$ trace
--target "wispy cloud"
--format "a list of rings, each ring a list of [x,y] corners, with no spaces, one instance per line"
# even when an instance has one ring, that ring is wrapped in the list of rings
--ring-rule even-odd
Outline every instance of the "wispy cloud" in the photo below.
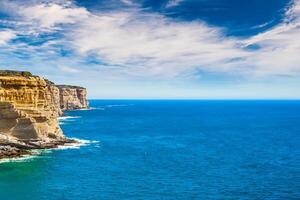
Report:
[[[174,7],[179,5],[179,4],[183,2],[183,0],[169,0],[166,5],[166,8]]]
[[[24,16],[26,20],[38,25],[40,27],[46,29],[51,29],[55,27],[60,24],[72,24],[87,17],[88,13],[86,9],[82,8],[75,8],[65,7],[55,4],[39,4],[41,5],[36,5],[32,7],[27,7],[19,9],[21,10],[19,14],[23,15]]]
[[[134,76],[152,76],[174,77],[190,75],[195,75],[199,70],[229,73],[240,73],[247,76],[276,75],[296,75],[299,71],[299,44],[294,42],[300,39],[299,22],[299,1],[296,0],[287,11],[285,21],[270,30],[248,39],[243,39],[231,37],[226,37],[222,29],[208,25],[202,22],[186,22],[174,21],[158,14],[146,14],[138,10],[133,12],[91,13],[87,20],[83,20],[67,37],[70,42],[79,54],[84,55],[91,54],[96,55],[98,59],[107,63],[120,65],[126,68],[127,73]],[[257,49],[251,49],[250,46],[257,46]]]
[[[121,2],[125,4],[131,6],[136,4],[131,0],[120,0]]]
[[[259,47],[255,52],[254,56],[249,59],[249,63],[253,63],[256,67],[256,72],[268,73],[297,75],[300,71],[299,63],[300,63],[300,45],[299,41],[300,37],[300,1],[296,0],[287,11],[285,19],[282,23],[263,33],[257,35],[249,39],[244,41],[245,44],[251,45],[255,45]]]
[[[198,69],[210,69],[225,70],[229,67],[229,63],[246,55],[247,53],[236,47],[236,40],[223,37],[221,29],[209,26],[204,23],[196,22],[177,22],[158,14],[145,13],[137,9],[132,10],[101,13],[92,13],[81,7],[77,7],[71,4],[64,3],[60,4],[49,3],[45,4],[16,5],[17,9],[15,14],[23,16],[19,23],[26,24],[25,28],[21,28],[22,35],[31,34],[38,35],[48,31],[63,33],[63,39],[59,38],[62,46],[68,46],[83,59],[91,54],[98,60],[109,65],[117,65],[121,67],[115,69],[120,71],[126,75],[136,77],[152,77],[156,76],[171,77],[184,76]],[[60,45],[50,43],[46,42],[48,48],[45,48],[45,43],[41,46],[31,46],[31,49],[37,49],[42,47],[45,53],[50,53],[49,49],[53,50]],[[70,28],[64,25],[72,25]],[[20,29],[18,25],[15,29]]]
[[[136,8],[129,10],[121,10],[92,12],[82,7],[77,6],[70,1],[61,1],[44,3],[39,1],[30,1],[30,3],[16,3],[10,2],[4,5],[6,9],[12,8],[10,14],[14,21],[9,26],[14,27],[14,31],[2,30],[0,34],[0,45],[6,44],[14,38],[20,39],[12,44],[10,51],[14,52],[19,49],[30,52],[30,56],[37,52],[40,57],[51,60],[57,59],[56,66],[62,62],[62,66],[71,66],[66,60],[63,50],[72,55],[72,67],[63,67],[59,69],[71,73],[78,72],[80,67],[89,70],[93,70],[101,76],[105,76],[150,79],[155,80],[161,78],[185,78],[192,79],[198,76],[200,71],[235,74],[239,74],[246,77],[255,76],[283,75],[296,76],[300,74],[300,45],[298,41],[300,37],[300,0],[295,0],[286,12],[285,21],[265,32],[250,38],[227,37],[224,33],[226,30],[197,21],[191,22],[184,22],[171,19],[157,13],[150,13]],[[172,0],[168,2],[167,6],[177,6],[181,1]],[[131,4],[133,1],[121,0],[126,4]],[[40,40],[46,40],[39,44]]]
[[[71,73],[78,73],[81,71],[77,69],[72,67],[66,66],[59,66],[59,69],[64,72]]]
[[[121,65],[128,68],[130,73],[149,76],[153,75],[176,76],[186,71],[192,71],[196,68],[200,68],[224,70],[228,67],[228,63],[234,60],[249,54],[238,48],[235,40],[229,38],[223,39],[222,30],[207,25],[203,23],[188,23],[172,21],[162,16],[155,14],[146,14],[137,12],[123,13],[112,13],[91,15],[88,20],[82,22],[68,37],[68,38],[79,54],[83,55],[88,54],[94,54],[101,60],[108,63]]]

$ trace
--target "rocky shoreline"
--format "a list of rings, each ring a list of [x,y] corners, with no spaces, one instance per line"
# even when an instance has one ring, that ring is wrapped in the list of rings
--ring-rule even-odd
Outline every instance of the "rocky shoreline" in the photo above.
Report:
[[[1,143],[0,148],[0,159],[5,159],[10,158],[8,159],[14,158],[18,158],[29,155],[32,155],[32,150],[50,149],[54,149],[59,147],[62,146],[73,144],[79,144],[79,142],[75,140],[66,138],[64,140],[44,141],[35,140],[31,141],[18,141],[18,143],[13,143],[9,142],[5,143]]]
[[[6,71],[0,70],[0,159],[21,157],[32,154],[32,150],[57,148],[64,145],[79,144],[76,140],[66,138],[63,133],[59,125],[58,117],[62,116],[63,112],[67,110],[84,109],[89,108],[87,98],[87,93],[85,88],[77,86],[61,85],[57,86],[53,82],[38,76],[33,75],[29,72],[23,72],[6,70]]]

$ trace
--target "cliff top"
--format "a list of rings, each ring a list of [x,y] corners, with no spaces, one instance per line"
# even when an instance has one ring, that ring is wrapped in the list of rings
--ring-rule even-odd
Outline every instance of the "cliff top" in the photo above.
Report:
[[[10,76],[23,77],[27,78],[32,77],[40,77],[35,75],[34,75],[30,72],[26,71],[22,71],[8,70],[0,70],[0,76],[6,76],[4,77]],[[45,81],[47,85],[55,85],[55,83],[47,79],[43,78]]]
[[[26,71],[22,71],[8,70],[0,70],[0,76],[15,76],[28,78],[31,77],[39,77],[34,75],[30,72]]]
[[[9,76],[20,77],[20,78],[23,77],[27,78],[34,77],[40,77],[35,75],[34,76],[31,72],[25,71],[8,70],[0,70],[0,77],[11,77]],[[86,88],[78,86],[70,85],[55,85],[55,83],[47,79],[43,78],[47,85],[54,85],[58,87],[58,88],[62,88],[79,89],[86,89]]]
[[[31,75],[33,74],[27,71],[21,71],[5,70],[0,70],[0,76],[15,76],[30,77],[37,77],[33,75]]]
[[[65,88],[78,89],[87,89],[85,88],[80,86],[66,85],[55,85],[59,88]]]

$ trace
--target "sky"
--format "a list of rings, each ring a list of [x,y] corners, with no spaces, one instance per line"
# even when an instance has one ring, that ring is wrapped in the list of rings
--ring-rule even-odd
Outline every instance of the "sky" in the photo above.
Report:
[[[49,79],[58,84],[80,85],[88,88],[89,99],[300,99],[300,0],[134,0],[0,0],[0,69],[25,70]]]

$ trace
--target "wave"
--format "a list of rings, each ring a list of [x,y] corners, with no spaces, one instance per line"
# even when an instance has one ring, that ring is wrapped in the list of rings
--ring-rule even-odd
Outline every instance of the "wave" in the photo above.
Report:
[[[24,156],[16,158],[5,158],[0,160],[0,164],[10,162],[28,162],[32,160],[38,156],[39,155],[24,155]]]
[[[83,111],[94,110],[105,110],[105,108],[103,107],[91,107],[87,109],[79,109]]]
[[[93,140],[95,141],[81,139],[75,138],[69,138],[74,140],[78,143],[71,143],[63,145],[59,145],[57,148],[53,149],[50,150],[56,150],[71,149],[78,149],[83,146],[87,146],[87,145],[99,143],[99,141]]]
[[[110,105],[105,105],[104,107],[110,108],[113,107],[124,107],[131,106],[134,104],[114,104]]]
[[[87,108],[83,108],[71,110],[67,110],[70,111],[87,111],[91,110],[95,110],[99,109],[94,107],[91,107]]]
[[[91,107],[89,108],[85,108],[73,110],[74,111],[82,111],[95,110],[97,108]]]
[[[75,119],[82,118],[79,116],[64,116],[57,118],[62,121],[64,120]]]

